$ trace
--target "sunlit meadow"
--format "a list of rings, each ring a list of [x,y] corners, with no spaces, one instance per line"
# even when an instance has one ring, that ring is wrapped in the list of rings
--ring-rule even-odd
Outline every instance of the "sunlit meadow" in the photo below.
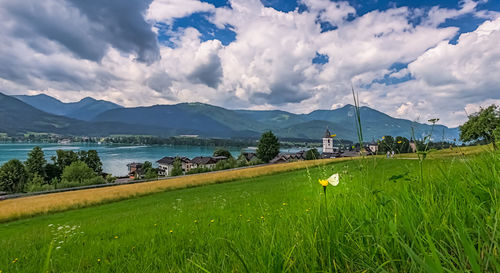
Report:
[[[235,181],[228,183],[170,191],[108,204],[0,224],[0,271],[6,272],[272,272],[500,272],[500,259],[498,251],[499,196],[500,178],[498,171],[500,164],[497,152],[486,151],[478,155],[428,159],[424,163],[424,179],[420,181],[418,160],[368,158]],[[339,173],[340,179],[338,186],[327,185],[326,200],[323,188],[317,179],[327,179],[332,173]]]

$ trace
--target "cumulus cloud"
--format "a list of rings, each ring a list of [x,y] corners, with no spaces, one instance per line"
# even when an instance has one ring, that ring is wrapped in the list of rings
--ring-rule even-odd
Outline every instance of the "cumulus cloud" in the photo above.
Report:
[[[197,12],[205,12],[214,11],[215,7],[210,4],[194,0],[156,0],[152,2],[147,11],[146,18],[153,21],[160,22],[171,23],[172,19],[177,18],[181,18]]]
[[[401,118],[426,120],[438,115],[445,124],[456,126],[467,117],[463,108],[472,109],[487,102],[498,102],[500,79],[492,72],[500,69],[500,23],[498,13],[478,9],[478,2],[466,0],[456,9],[433,7],[426,9],[412,9],[405,7],[377,10],[361,15],[347,2],[333,2],[325,0],[302,0],[307,9],[284,12],[265,6],[258,0],[232,0],[229,7],[219,7],[195,0],[79,1],[75,0],[19,1],[0,0],[0,13],[4,26],[0,32],[0,92],[33,94],[42,92],[67,101],[89,96],[110,100],[128,106],[197,101],[233,108],[264,109],[280,109],[297,112],[336,108],[351,102],[351,82],[359,92],[362,104]],[[174,20],[200,12],[207,13],[206,19],[222,30],[228,28],[235,32],[235,40],[225,46],[218,40],[208,40],[196,29],[187,27],[172,31]],[[474,31],[461,34],[455,44],[449,42],[460,30],[456,27],[440,27],[444,21],[466,15],[489,19]],[[158,25],[169,28],[169,46],[157,42]],[[319,54],[330,60],[323,64],[313,64],[312,60]],[[325,21],[335,27],[327,31],[320,26]],[[396,84],[383,83],[388,78],[401,80]],[[396,63],[403,65],[398,68],[392,67]]]

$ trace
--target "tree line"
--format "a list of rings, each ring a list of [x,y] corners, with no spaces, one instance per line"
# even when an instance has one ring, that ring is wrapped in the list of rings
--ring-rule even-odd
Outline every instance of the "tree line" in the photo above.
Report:
[[[104,179],[105,175],[102,170],[102,163],[96,150],[81,151],[75,152],[73,151],[57,150],[56,155],[51,157],[51,162],[47,162],[43,151],[39,146],[35,146],[28,154],[27,160],[24,163],[17,159],[13,159],[7,162],[0,167],[0,191],[11,193],[28,192],[47,190],[95,184],[99,184],[113,181],[113,178],[109,175]]]

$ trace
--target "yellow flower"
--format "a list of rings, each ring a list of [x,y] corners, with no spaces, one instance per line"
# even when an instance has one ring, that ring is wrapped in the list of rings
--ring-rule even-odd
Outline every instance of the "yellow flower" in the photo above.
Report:
[[[332,138],[337,136],[335,135],[337,134],[332,134],[331,136]]]
[[[250,222],[252,220],[248,219],[247,218],[247,222]]]
[[[211,219],[210,222],[213,223],[216,221],[213,219]]]
[[[12,262],[12,263],[16,263],[18,260],[18,258],[15,258]]]
[[[385,139],[385,136],[383,136],[382,139]]]
[[[173,230],[169,230],[170,233],[173,233]]]
[[[399,144],[401,144],[403,142],[400,140],[396,142]]]
[[[306,208],[306,212],[309,212],[310,211],[309,207],[307,210]]]
[[[97,262],[101,262],[101,259],[99,258],[98,257]]]
[[[288,204],[284,202],[283,205],[284,206],[286,206]]]
[[[324,180],[320,179],[318,180],[320,184],[324,187],[326,187],[328,184],[329,183],[328,180]]]
[[[154,224],[155,228],[157,225],[158,224]]]
[[[194,220],[194,223],[198,223],[198,220]]]
[[[114,236],[114,239],[118,239],[119,237],[118,236]]]

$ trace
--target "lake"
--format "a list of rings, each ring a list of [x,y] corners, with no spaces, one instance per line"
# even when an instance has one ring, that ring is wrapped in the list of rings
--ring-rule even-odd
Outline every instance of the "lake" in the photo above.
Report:
[[[35,146],[40,146],[44,152],[48,162],[50,162],[50,157],[55,155],[57,150],[72,150],[76,152],[80,150],[97,150],[103,164],[103,171],[118,176],[128,175],[127,164],[133,162],[139,162],[150,161],[156,166],[155,162],[165,156],[184,156],[190,158],[198,156],[211,156],[216,148],[212,146],[179,146],[163,145],[141,146],[113,144],[92,144],[82,143],[60,144],[54,143],[50,144],[46,143],[6,143],[0,144],[0,165],[11,159],[18,159],[22,161],[26,161],[28,152]],[[228,149],[236,158],[240,153],[242,148],[233,147]],[[301,149],[296,148],[292,149],[282,150],[285,152],[294,152]]]

